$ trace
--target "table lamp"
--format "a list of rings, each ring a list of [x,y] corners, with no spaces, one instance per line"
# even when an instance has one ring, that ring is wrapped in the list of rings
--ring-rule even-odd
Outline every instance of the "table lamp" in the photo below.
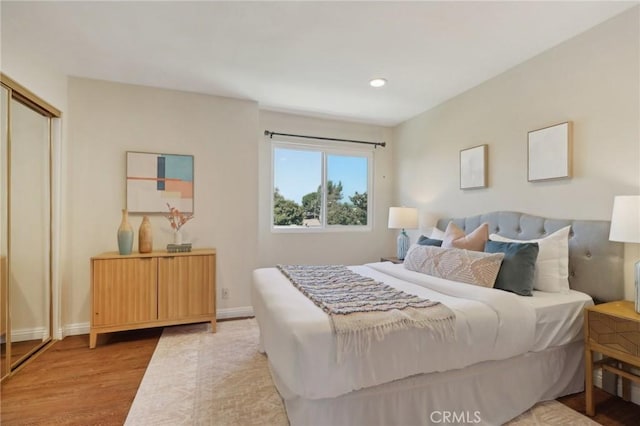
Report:
[[[609,240],[628,243],[640,243],[640,195],[632,196],[615,196],[614,200]],[[634,269],[635,287],[635,311],[640,313],[640,260],[635,265]]]
[[[403,261],[409,247],[409,238],[404,229],[414,229],[418,227],[418,213],[416,208],[400,207],[389,207],[388,229],[402,229],[397,239],[397,258]]]

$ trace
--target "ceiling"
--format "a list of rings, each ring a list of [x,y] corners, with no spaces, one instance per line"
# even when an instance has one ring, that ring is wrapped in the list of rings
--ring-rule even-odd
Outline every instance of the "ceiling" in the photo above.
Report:
[[[570,2],[267,2],[183,2],[8,2],[0,2],[2,52],[10,57],[17,55],[35,64],[43,64],[67,75],[196,92],[257,101],[265,109],[393,126],[435,106],[639,3],[602,1]],[[379,89],[369,88],[368,81],[374,77],[385,77],[389,84]]]

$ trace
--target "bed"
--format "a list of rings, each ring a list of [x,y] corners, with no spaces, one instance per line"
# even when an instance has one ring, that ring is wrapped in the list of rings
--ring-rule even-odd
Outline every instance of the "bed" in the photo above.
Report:
[[[382,341],[373,340],[366,354],[349,354],[339,362],[335,358],[336,345],[329,317],[303,294],[276,268],[255,269],[252,290],[253,307],[260,329],[261,348],[267,353],[274,382],[283,399],[291,425],[402,425],[450,423],[501,424],[522,413],[538,402],[581,391],[584,385],[582,331],[582,310],[596,301],[623,299],[623,246],[608,240],[609,222],[547,219],[515,212],[494,212],[467,218],[439,220],[437,227],[442,230],[451,221],[467,232],[487,222],[491,233],[519,240],[540,238],[571,225],[569,237],[569,282],[571,290],[564,293],[534,292],[533,298],[463,283],[452,286],[449,281],[408,270],[402,265],[382,262],[350,267],[356,273],[382,282],[405,292],[441,302],[455,312],[455,340],[443,341],[425,330],[401,330],[388,334]]]

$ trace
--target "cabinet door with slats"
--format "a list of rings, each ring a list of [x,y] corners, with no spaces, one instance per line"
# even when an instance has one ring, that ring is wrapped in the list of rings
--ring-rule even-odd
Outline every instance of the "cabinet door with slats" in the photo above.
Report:
[[[93,284],[93,326],[106,326],[137,323],[156,320],[157,316],[157,258],[136,258],[126,259],[120,258],[118,259],[94,259],[92,264]]]
[[[164,257],[159,259],[158,292],[158,320],[181,319],[214,314],[215,310],[215,255],[194,255],[188,256]]]

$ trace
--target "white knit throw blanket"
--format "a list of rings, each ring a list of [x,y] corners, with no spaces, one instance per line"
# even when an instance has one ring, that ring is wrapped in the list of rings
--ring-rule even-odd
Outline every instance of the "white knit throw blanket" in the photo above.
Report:
[[[426,328],[434,332],[438,339],[448,340],[454,337],[455,314],[443,304],[405,293],[381,282],[355,273],[342,265],[277,265],[280,270],[304,295],[329,314],[337,343],[337,362],[341,363],[345,356],[353,351],[358,356],[368,352],[373,336],[379,341],[392,331],[413,328]]]

